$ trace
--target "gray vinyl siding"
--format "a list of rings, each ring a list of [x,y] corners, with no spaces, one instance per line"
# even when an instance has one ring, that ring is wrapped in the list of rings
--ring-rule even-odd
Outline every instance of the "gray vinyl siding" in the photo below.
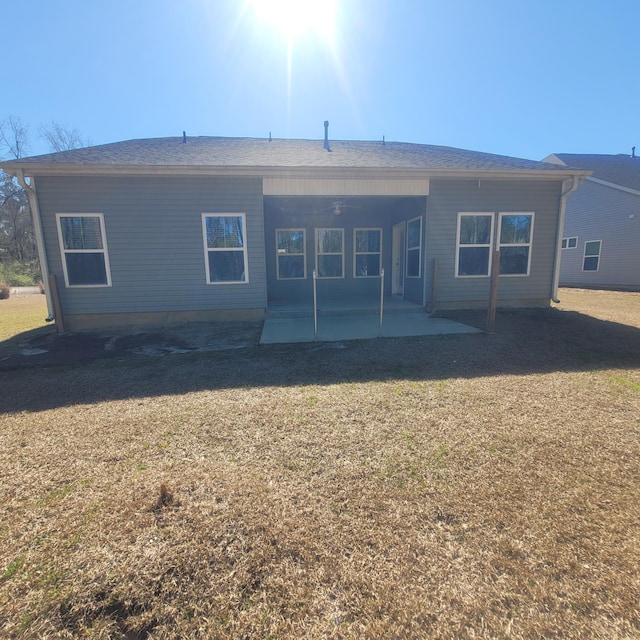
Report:
[[[213,310],[221,309],[266,308],[266,293],[262,199],[262,182],[260,178],[175,177],[163,178],[143,177],[41,177],[36,180],[50,272],[57,276],[63,310],[67,314]],[[112,287],[68,288],[65,283],[55,218],[56,213],[103,213],[111,271]],[[207,285],[201,213],[244,213],[246,217],[246,239],[248,250],[248,283]]]
[[[440,305],[452,308],[459,306],[486,306],[489,297],[490,277],[455,278],[457,218],[459,212],[535,212],[530,271],[530,276],[500,277],[498,287],[498,303],[506,306],[548,303],[552,295],[553,271],[557,240],[559,203],[561,190],[561,181],[520,180],[506,181],[478,180],[434,180],[430,184],[426,239],[427,300],[432,301],[433,260],[437,260],[437,285],[435,295],[436,306]]]
[[[640,196],[586,180],[567,200],[564,231],[564,237],[578,237],[576,248],[562,250],[560,285],[573,286],[640,289]],[[598,271],[583,271],[583,262],[585,242],[602,240]]]

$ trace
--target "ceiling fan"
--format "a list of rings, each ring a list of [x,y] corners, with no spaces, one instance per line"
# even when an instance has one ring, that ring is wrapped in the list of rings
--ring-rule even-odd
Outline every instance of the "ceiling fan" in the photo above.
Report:
[[[334,200],[327,206],[310,211],[313,215],[330,212],[335,216],[339,216],[344,213],[348,209],[362,209],[362,205],[358,204],[351,204],[343,200]],[[288,213],[298,213],[306,209],[302,203],[298,208],[291,205],[284,206],[280,205],[275,205],[279,210]]]
[[[319,211],[319,212],[330,211],[336,216],[340,216],[346,209],[360,209],[363,207],[361,205],[349,204],[342,200],[338,200],[331,203],[331,205]]]

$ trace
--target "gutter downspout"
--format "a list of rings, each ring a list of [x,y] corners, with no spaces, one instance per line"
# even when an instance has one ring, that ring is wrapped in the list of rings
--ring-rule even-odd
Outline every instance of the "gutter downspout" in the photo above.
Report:
[[[27,193],[31,209],[32,219],[34,225],[38,255],[43,281],[43,286],[46,298],[48,317],[47,315],[46,322],[52,322],[55,318],[55,314],[53,310],[53,303],[50,289],[48,265],[42,228],[41,219],[37,194],[35,187],[35,180],[31,177],[29,185],[26,181],[23,169],[18,169],[16,176],[19,184]]]
[[[560,302],[558,298],[558,292],[560,273],[560,269],[562,246],[562,239],[564,232],[564,227],[566,208],[566,200],[569,195],[576,190],[579,185],[578,176],[573,175],[571,185],[565,188],[565,183],[568,181],[563,181],[563,189],[561,196],[559,214],[559,220],[556,251],[553,276],[552,301],[556,304]]]

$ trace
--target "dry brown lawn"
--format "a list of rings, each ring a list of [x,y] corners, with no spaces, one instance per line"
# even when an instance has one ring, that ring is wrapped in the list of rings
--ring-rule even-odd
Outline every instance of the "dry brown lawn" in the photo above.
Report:
[[[564,290],[560,307],[542,312],[499,312],[497,334],[364,341],[330,345],[256,347],[213,353],[100,360],[83,365],[0,372],[0,635],[4,638],[297,638],[578,638],[625,639],[640,638],[640,294]],[[483,314],[466,313],[455,316],[470,322],[484,322]]]
[[[43,331],[48,329],[45,320],[47,313],[46,300],[44,295],[28,293],[30,294],[13,294],[9,299],[0,299],[0,345],[17,334],[29,331]]]

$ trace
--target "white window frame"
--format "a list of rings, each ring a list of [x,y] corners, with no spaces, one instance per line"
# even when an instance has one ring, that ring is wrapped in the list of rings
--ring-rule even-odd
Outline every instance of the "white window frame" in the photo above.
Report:
[[[416,217],[406,221],[406,238],[405,261],[405,277],[414,279],[422,277],[422,255],[423,233],[423,223],[422,216]],[[411,223],[416,221],[419,221],[419,241],[417,245],[413,246],[409,246],[409,227]],[[409,265],[409,252],[418,250],[418,275],[411,275],[408,273]]]
[[[345,237],[344,228],[333,228],[325,227],[323,228],[316,228],[314,236],[315,244],[315,267],[318,280],[319,279],[345,279]],[[318,244],[319,233],[324,231],[338,231],[341,233],[342,241],[342,250],[340,253],[334,252],[320,252]],[[342,264],[341,266],[342,276],[321,276],[319,272],[318,262],[319,256],[325,256],[334,255],[340,255]]]
[[[283,228],[275,230],[275,244],[277,280],[303,280],[307,278],[306,238],[306,229],[302,228]],[[302,253],[286,253],[280,254],[278,247],[278,234],[282,232],[301,232],[303,236],[303,249]],[[297,278],[282,277],[280,274],[280,256],[302,256],[303,260],[303,264],[304,276]]]
[[[65,286],[69,288],[83,288],[112,287],[110,265],[104,217],[102,213],[93,213],[60,213],[56,214],[56,220],[61,257],[65,282]],[[100,227],[102,245],[102,249],[65,249],[64,242],[61,219],[63,218],[98,218]],[[75,253],[85,253],[89,254],[102,253],[104,258],[106,277],[107,283],[87,284],[70,284],[66,256]]]
[[[205,270],[206,284],[213,285],[230,285],[245,284],[249,283],[247,237],[246,214],[238,212],[228,213],[202,213],[202,226]],[[240,218],[242,222],[243,242],[243,246],[239,248],[229,247],[208,247],[207,240],[207,231],[206,222],[207,218],[228,218]],[[244,279],[231,281],[211,281],[209,258],[209,252],[243,252],[244,275]]]
[[[459,212],[457,217],[456,238],[455,267],[455,278],[486,278],[490,277],[492,267],[494,234],[495,230],[495,212],[479,211],[481,212]],[[475,244],[460,244],[461,221],[464,216],[472,216],[476,217],[481,216],[486,217],[490,217],[491,223],[489,238],[489,243]],[[485,247],[489,249],[487,274],[471,275],[459,274],[459,270],[460,248],[483,248]]]
[[[382,271],[382,252],[383,232],[382,228],[374,228],[369,227],[365,228],[354,228],[353,233],[353,248],[354,252],[353,263],[353,272],[354,278],[380,278]],[[361,232],[363,231],[374,231],[379,232],[380,240],[380,248],[378,252],[366,251],[357,251],[357,241],[356,243],[357,232]],[[379,275],[357,275],[357,257],[362,255],[377,255],[379,258]]]
[[[602,240],[593,240],[589,241],[585,241],[582,263],[582,271],[588,273],[594,273],[599,271],[600,264],[602,251]],[[597,258],[597,269],[584,269],[586,258]],[[598,254],[587,254],[587,244],[598,242]]]
[[[578,237],[576,236],[569,236],[563,238],[561,248],[564,249],[573,249],[577,248],[578,241]],[[570,244],[572,240],[575,241],[573,245]]]
[[[535,212],[527,211],[521,212],[500,212],[498,217],[497,240],[497,244],[499,251],[504,247],[528,247],[528,251],[527,268],[525,273],[504,274],[500,273],[500,277],[528,277],[530,274],[533,240],[535,217]],[[531,223],[528,243],[502,243],[501,241],[502,219],[507,216],[531,216]]]

